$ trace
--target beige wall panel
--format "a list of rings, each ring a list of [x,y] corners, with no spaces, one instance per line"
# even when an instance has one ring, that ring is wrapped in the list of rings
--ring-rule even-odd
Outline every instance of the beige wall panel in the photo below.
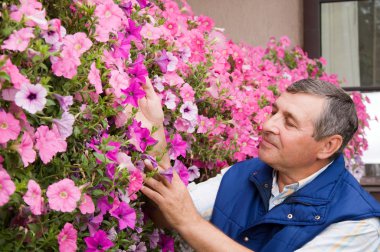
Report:
[[[225,33],[236,43],[243,41],[253,45],[258,45],[265,46],[270,36],[274,36],[278,38],[286,34],[291,40],[293,45],[302,45],[303,41],[303,7],[302,0],[212,0],[187,0],[196,15],[206,15],[212,17],[216,23],[216,27],[225,28]]]

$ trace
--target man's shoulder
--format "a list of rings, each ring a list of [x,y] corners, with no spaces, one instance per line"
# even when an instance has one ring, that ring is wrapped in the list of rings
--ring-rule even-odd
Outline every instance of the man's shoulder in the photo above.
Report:
[[[255,171],[260,170],[267,166],[265,163],[258,158],[252,158],[234,164],[231,167],[226,173],[226,175],[229,173],[248,174],[249,174]]]

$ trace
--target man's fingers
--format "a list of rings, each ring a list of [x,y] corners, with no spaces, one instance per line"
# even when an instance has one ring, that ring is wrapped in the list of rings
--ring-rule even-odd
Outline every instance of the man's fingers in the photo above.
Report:
[[[148,187],[144,186],[139,190],[150,199],[157,205],[159,206],[162,202],[163,201],[163,197],[160,194],[153,190]]]
[[[155,95],[156,95],[154,89],[154,88],[149,78],[147,77],[146,76],[146,80],[145,84],[142,85],[143,88],[146,93],[146,96],[148,99],[151,98]]]
[[[145,159],[144,162],[145,166],[149,171],[153,171],[157,169],[159,173],[160,173],[164,171],[164,169],[159,166],[156,168],[153,167],[153,165],[149,159]],[[156,179],[160,181],[167,187],[170,185],[170,182],[163,176],[159,174],[157,174],[153,177]]]
[[[144,178],[144,180],[145,184],[151,188],[155,191],[162,195],[165,195],[168,191],[168,190],[165,185],[161,182],[153,178]]]

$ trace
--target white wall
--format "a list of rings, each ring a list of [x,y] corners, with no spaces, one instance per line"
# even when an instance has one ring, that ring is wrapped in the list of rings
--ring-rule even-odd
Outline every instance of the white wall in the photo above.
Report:
[[[366,130],[366,132],[368,143],[368,150],[364,152],[363,159],[364,163],[375,164],[380,164],[380,92],[372,92],[370,93],[363,93],[370,99],[371,103],[366,105],[367,111],[371,117],[371,118],[375,118],[376,115],[379,121],[373,120],[369,121],[370,129]]]

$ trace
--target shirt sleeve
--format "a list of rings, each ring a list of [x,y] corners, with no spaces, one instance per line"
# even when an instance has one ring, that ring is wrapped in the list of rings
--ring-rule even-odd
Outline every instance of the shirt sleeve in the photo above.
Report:
[[[222,169],[221,173],[214,177],[207,180],[207,181],[196,184],[193,182],[188,185],[188,189],[197,210],[200,215],[206,220],[210,220],[215,202],[218,190],[223,176],[227,171],[230,167]]]
[[[370,218],[358,221],[346,221],[337,223],[331,225],[316,237],[301,248],[296,252],[307,252],[316,251],[331,252],[335,251],[356,252],[369,251],[367,252],[380,251],[380,222],[379,218]]]

